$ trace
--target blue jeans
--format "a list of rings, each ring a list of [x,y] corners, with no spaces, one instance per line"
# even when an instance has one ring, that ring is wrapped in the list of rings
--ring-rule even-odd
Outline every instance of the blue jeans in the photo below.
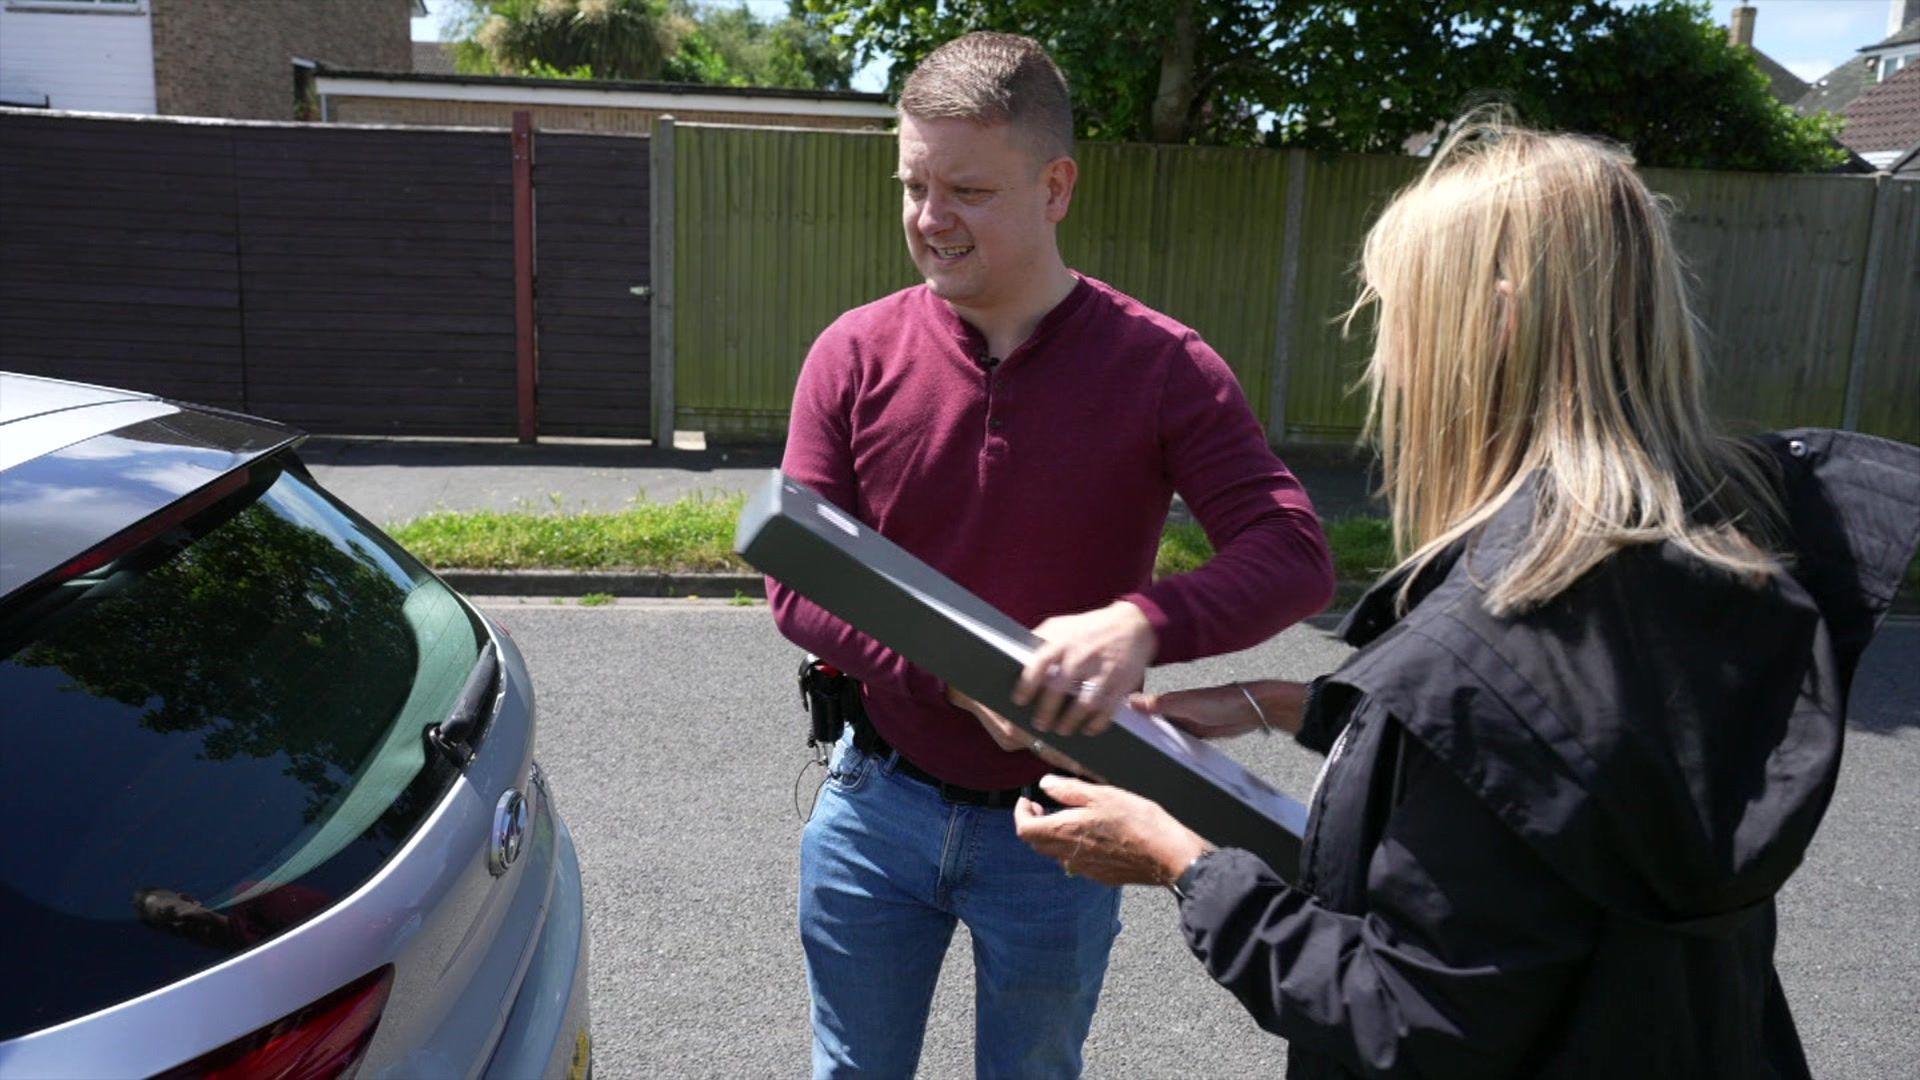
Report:
[[[1120,890],[1064,874],[1058,864],[1034,852],[1014,835],[1011,811],[947,803],[931,786],[896,772],[894,758],[870,756],[843,739],[802,842],[799,920],[812,1000],[814,1077],[910,1077],[917,1067],[935,983],[957,921],[964,921],[972,934],[976,984],[976,1072],[979,1077],[1075,1077],[1119,922]]]

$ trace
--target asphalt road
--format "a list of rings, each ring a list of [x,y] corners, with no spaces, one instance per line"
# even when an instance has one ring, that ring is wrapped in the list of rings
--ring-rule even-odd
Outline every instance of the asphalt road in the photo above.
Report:
[[[538,600],[488,599],[481,604],[508,627],[532,666],[540,712],[538,753],[581,850],[593,951],[593,1004],[598,1076],[803,1076],[808,1060],[807,995],[794,925],[797,845],[796,782],[807,754],[792,673],[798,653],[775,632],[764,606],[734,607],[715,602],[637,601],[590,609]],[[1816,1076],[1908,1077],[1920,1055],[1920,945],[1920,783],[1920,622],[1905,619],[1884,627],[1854,688],[1854,715],[1839,793],[1805,865],[1782,893],[1778,963]],[[1279,1075],[1285,1044],[1255,1028],[1226,993],[1205,978],[1180,941],[1171,898],[1159,890],[1133,889],[1086,1055],[1089,1076],[1131,1077]],[[1163,670],[1153,685],[1164,688],[1264,676],[1302,678],[1334,668],[1346,651],[1322,630],[1304,626],[1248,653]],[[922,1064],[926,1077],[971,1075],[972,987],[963,930],[940,982]],[[1285,789],[1305,794],[1319,761],[1286,740],[1241,739],[1228,749]],[[818,779],[817,770],[804,776],[803,799]]]

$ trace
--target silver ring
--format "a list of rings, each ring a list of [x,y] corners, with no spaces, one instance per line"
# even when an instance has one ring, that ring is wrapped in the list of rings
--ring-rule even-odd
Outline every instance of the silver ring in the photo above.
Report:
[[[1034,738],[1029,746],[1029,750],[1036,753],[1046,748],[1046,744],[1041,738]]]

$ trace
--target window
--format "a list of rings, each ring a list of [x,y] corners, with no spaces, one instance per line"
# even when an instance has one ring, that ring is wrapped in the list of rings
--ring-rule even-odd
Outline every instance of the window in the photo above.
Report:
[[[6,11],[34,11],[56,13],[70,13],[145,14],[148,8],[148,0],[4,0]]]
[[[0,995],[0,1040],[55,1024],[181,979],[306,921],[365,882],[427,817],[458,773],[441,757],[427,753],[423,732],[447,714],[479,656],[483,632],[464,604],[403,551],[298,474],[270,468],[212,516],[64,584],[0,621],[0,815],[10,830],[0,869],[0,926],[5,926],[8,980],[23,992]]]

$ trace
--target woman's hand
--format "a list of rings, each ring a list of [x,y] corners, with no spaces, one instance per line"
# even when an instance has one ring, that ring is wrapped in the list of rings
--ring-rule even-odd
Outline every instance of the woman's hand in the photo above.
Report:
[[[1171,883],[1200,855],[1211,849],[1207,842],[1181,824],[1156,803],[1121,789],[1050,775],[1040,782],[1047,795],[1066,807],[1049,813],[1025,798],[1016,803],[1014,818],[1017,835],[1041,854],[1060,861],[1069,876],[1078,875],[1109,885]]]
[[[1290,734],[1299,732],[1306,693],[1305,684],[1281,680],[1265,680],[1157,694],[1134,694],[1129,703],[1138,711],[1160,714],[1171,723],[1200,738],[1209,739],[1237,736],[1262,728],[1262,714],[1271,730]]]

